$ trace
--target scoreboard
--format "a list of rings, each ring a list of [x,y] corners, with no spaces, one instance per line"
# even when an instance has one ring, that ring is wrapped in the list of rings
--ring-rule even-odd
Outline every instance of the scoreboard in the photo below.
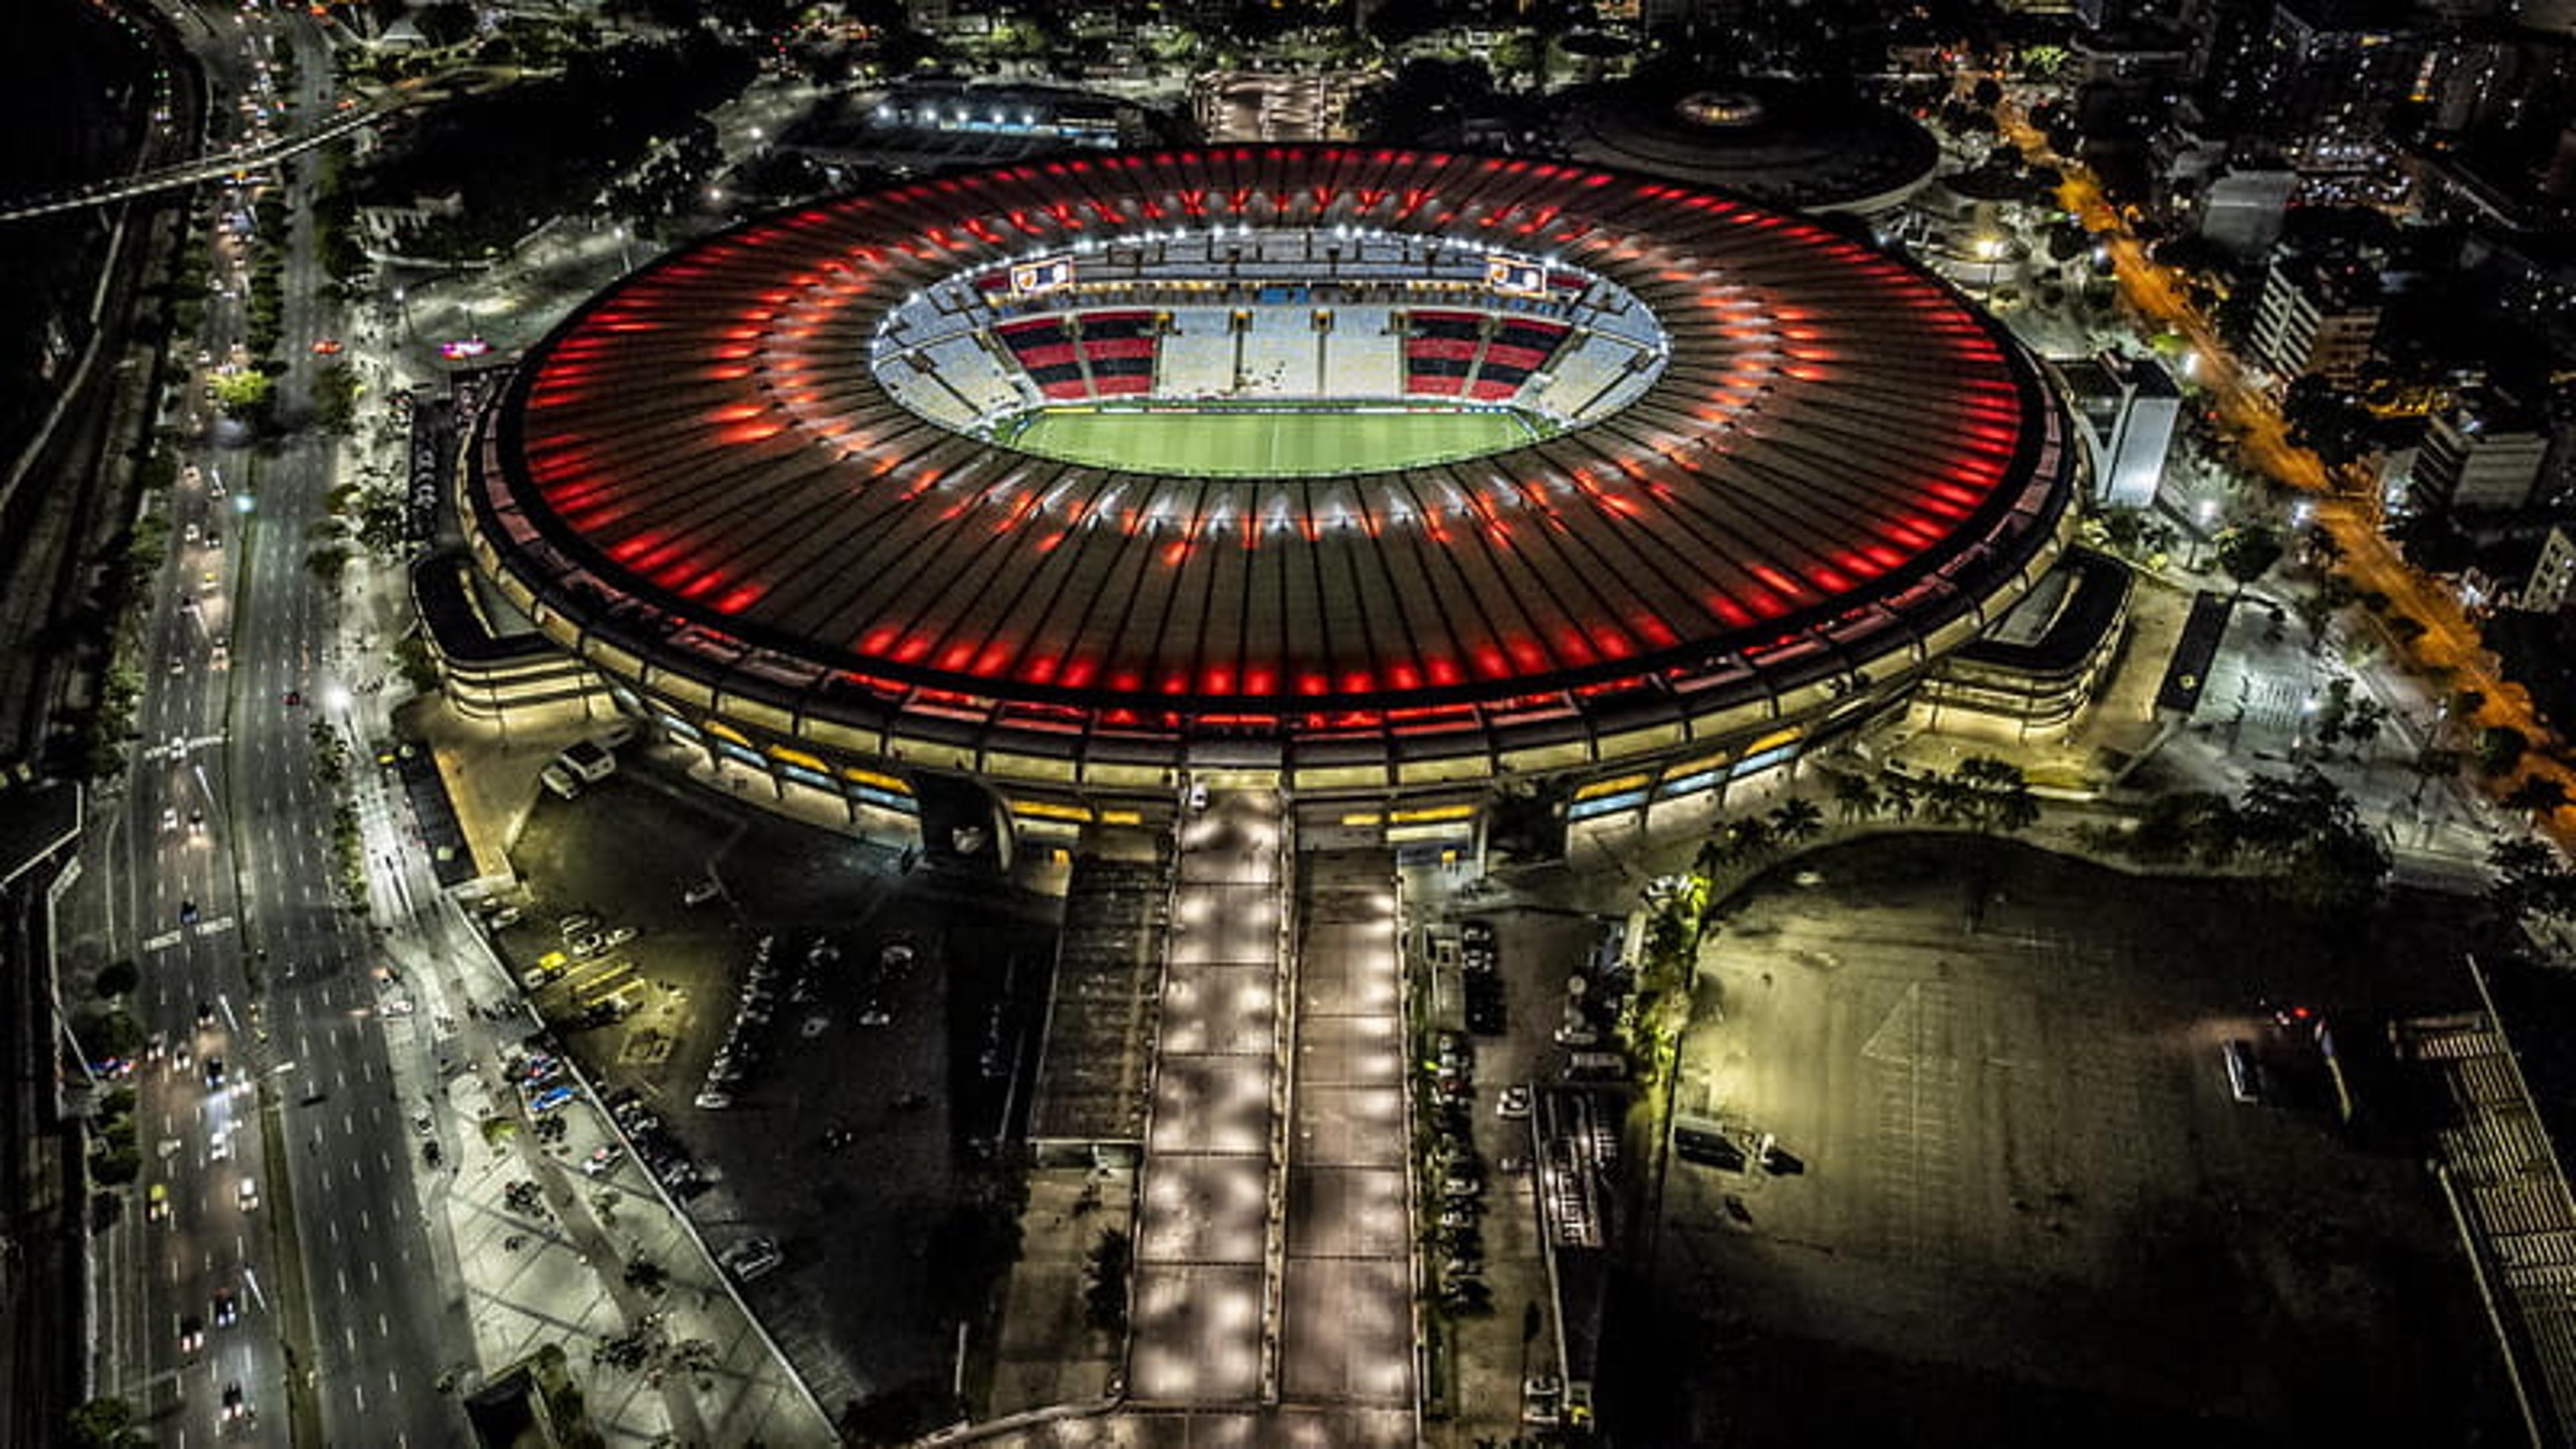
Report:
[[[1539,264],[1503,255],[1489,255],[1487,262],[1487,285],[1500,294],[1544,297],[1548,294],[1546,269]]]
[[[1043,294],[1071,287],[1075,279],[1075,265],[1072,256],[1058,256],[1016,265],[1011,268],[1011,290],[1026,295]]]

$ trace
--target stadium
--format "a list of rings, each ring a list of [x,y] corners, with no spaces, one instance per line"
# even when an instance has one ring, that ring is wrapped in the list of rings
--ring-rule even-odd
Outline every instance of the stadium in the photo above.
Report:
[[[1498,778],[1557,782],[1578,813],[1638,806],[1756,772],[1895,703],[2032,589],[2065,546],[2083,457],[2038,369],[1994,323],[1924,272],[1808,221],[1667,182],[1542,161],[1349,148],[1263,146],[1038,162],[817,202],[681,249],[595,297],[529,351],[476,424],[460,486],[470,553],[485,579],[665,736],[861,814],[910,812],[928,775],[980,781],[1025,828],[1156,816],[1194,779],[1278,786],[1316,818],[1420,840],[1468,829]]]

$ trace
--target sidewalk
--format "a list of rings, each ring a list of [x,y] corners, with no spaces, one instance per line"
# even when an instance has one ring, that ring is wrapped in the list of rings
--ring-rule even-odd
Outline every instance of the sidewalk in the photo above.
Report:
[[[821,1408],[785,1368],[699,1243],[623,1149],[599,1105],[585,1096],[560,1110],[562,1140],[543,1143],[503,1065],[535,1028],[502,964],[410,846],[402,801],[387,794],[382,772],[363,765],[352,776],[373,862],[392,852],[398,868],[370,871],[385,957],[400,974],[392,990],[411,1001],[410,1015],[387,1024],[395,1093],[420,1135],[406,1147],[459,1343],[459,1391],[466,1392],[547,1343],[561,1344],[598,1427],[612,1439],[705,1444],[762,1438],[782,1445],[829,1444],[834,1436]],[[637,1367],[620,1368],[595,1357],[599,1346],[619,1339],[639,1348]],[[512,1208],[507,1195],[513,1182],[535,1183],[541,1199],[529,1212]],[[580,1170],[595,1150],[621,1147],[610,1167],[595,1175]],[[630,1282],[629,1265],[644,1263],[661,1271],[658,1289],[646,1269]],[[490,786],[473,797],[490,817]],[[439,1166],[425,1161],[430,1142],[438,1146]],[[483,767],[472,773],[485,780],[506,773]]]

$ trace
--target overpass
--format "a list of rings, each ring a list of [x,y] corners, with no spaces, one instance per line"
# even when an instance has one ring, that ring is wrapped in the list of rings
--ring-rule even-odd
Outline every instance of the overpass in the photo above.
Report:
[[[400,100],[344,112],[311,131],[92,183],[50,195],[0,204],[0,222],[19,221],[109,204],[263,168],[334,141],[373,124],[409,102]]]

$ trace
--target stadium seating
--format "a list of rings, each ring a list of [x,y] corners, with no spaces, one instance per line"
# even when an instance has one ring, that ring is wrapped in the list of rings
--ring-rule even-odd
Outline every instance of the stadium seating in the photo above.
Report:
[[[959,427],[1045,403],[1071,404],[1153,396],[1177,399],[1416,399],[1524,407],[1574,422],[1624,407],[1650,381],[1663,338],[1651,316],[1616,297],[1593,299],[1579,274],[1551,273],[1549,296],[1507,294],[1419,281],[1418,263],[1388,265],[1383,279],[1345,262],[1346,290],[1278,285],[1218,291],[1103,289],[1084,306],[1072,296],[1015,299],[988,283],[951,283],[918,295],[891,330],[891,340],[937,375],[889,374],[888,386],[913,409]]]
[[[1073,402],[1151,393],[1155,385],[1155,359],[1159,341],[1153,312],[1129,310],[1047,314],[998,323],[991,329],[1047,401]]]
[[[1002,324],[992,329],[1047,400],[1080,401],[1090,395],[1062,315],[1049,315]]]
[[[1481,313],[1417,310],[1410,314],[1406,335],[1405,362],[1405,388],[1409,394],[1454,397],[1462,394],[1482,344],[1483,320]]]
[[[1470,398],[1497,401],[1514,398],[1531,375],[1543,369],[1572,329],[1567,324],[1535,317],[1504,318],[1487,343],[1469,388]]]
[[[1089,373],[1094,394],[1101,397],[1143,395],[1153,390],[1157,341],[1154,313],[1143,311],[1082,313],[1077,350]]]

